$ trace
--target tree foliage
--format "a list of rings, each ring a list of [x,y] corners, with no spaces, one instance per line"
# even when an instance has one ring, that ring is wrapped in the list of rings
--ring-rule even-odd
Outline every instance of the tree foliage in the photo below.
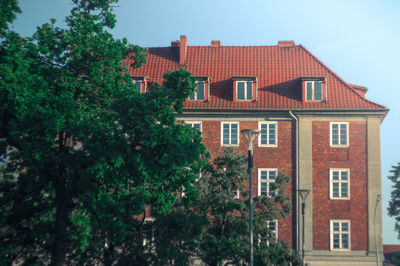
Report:
[[[197,201],[185,206],[185,197],[181,199],[167,215],[158,215],[154,225],[155,235],[157,236],[155,246],[158,262],[161,266],[173,254],[180,258],[190,256],[199,258],[208,265],[239,265],[243,262],[248,261],[249,245],[249,216],[248,193],[245,184],[248,179],[246,156],[235,153],[233,148],[226,148],[224,154],[215,158],[213,163],[203,168],[201,177],[196,185],[197,191]],[[254,261],[256,265],[299,265],[300,261],[298,255],[294,253],[286,242],[275,241],[273,233],[269,227],[269,221],[286,217],[290,212],[290,199],[285,193],[289,177],[280,171],[276,179],[276,183],[272,188],[277,192],[269,196],[258,196],[254,198],[253,230],[255,239],[254,243]],[[241,198],[235,198],[237,188],[240,192]],[[180,265],[186,265],[190,261],[180,260]],[[158,251],[168,249],[168,254],[164,255]]]
[[[192,187],[196,177],[191,169],[198,169],[204,153],[201,137],[191,128],[176,121],[175,114],[182,112],[182,102],[195,90],[195,81],[186,70],[182,69],[164,74],[164,88],[156,83],[149,83],[148,92],[140,95],[129,74],[129,69],[139,67],[145,62],[146,50],[131,44],[125,39],[117,40],[106,30],[114,27],[116,21],[112,6],[118,0],[73,0],[75,5],[67,19],[67,28],[56,28],[54,19],[39,27],[31,38],[23,38],[6,28],[19,9],[15,1],[2,1],[2,12],[0,18],[1,35],[0,62],[0,136],[9,148],[8,159],[3,171],[0,188],[0,265],[20,259],[29,264],[50,262],[54,265],[73,264],[122,263],[136,260],[139,264],[146,255],[142,244],[144,220],[149,214],[166,213],[173,205],[179,192],[185,186],[189,198],[194,194]]]
[[[392,169],[390,170],[391,174],[388,178],[394,183],[392,187],[394,189],[391,193],[391,198],[389,202],[388,212],[389,216],[394,217],[396,221],[395,225],[395,229],[398,233],[398,237],[400,240],[400,162],[396,165],[392,166]]]

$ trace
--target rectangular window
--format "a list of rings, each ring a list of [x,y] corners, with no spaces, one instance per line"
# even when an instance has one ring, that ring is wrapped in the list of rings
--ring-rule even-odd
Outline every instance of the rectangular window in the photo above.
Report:
[[[350,199],[350,173],[349,169],[330,169],[330,198],[333,199]]]
[[[348,220],[331,220],[330,223],[330,232],[331,250],[340,251],[347,251],[351,249],[350,240],[350,221]]]
[[[258,126],[260,131],[260,134],[258,138],[258,146],[261,147],[277,147],[277,122],[259,122]]]
[[[331,122],[330,125],[330,141],[331,146],[342,147],[348,147],[349,143],[348,138],[349,137],[348,130],[348,122]]]
[[[306,100],[309,101],[321,101],[322,99],[322,82],[320,81],[307,81],[306,84]]]
[[[197,88],[195,92],[191,95],[190,94],[189,100],[204,100],[205,98],[205,82],[203,81],[196,81]]]
[[[154,249],[154,227],[153,229],[154,218],[145,218],[145,220],[143,224],[143,245],[147,251],[152,251],[150,250]]]
[[[268,228],[271,230],[272,236],[273,241],[276,242],[278,241],[278,220],[273,220],[275,221],[269,221],[268,224]]]
[[[237,95],[236,99],[239,100],[253,100],[253,82],[251,81],[237,81],[236,85]]]
[[[274,184],[278,173],[277,169],[273,169],[261,168],[259,169],[258,170],[258,195],[261,196],[271,196],[275,195],[275,191],[276,190],[272,189],[272,184]]]
[[[239,144],[239,123],[237,122],[221,122],[221,145],[223,146],[227,146],[231,145],[232,146],[238,146]]]
[[[142,91],[142,87],[143,81],[139,80],[135,80],[133,81],[136,86],[139,93]]]
[[[201,132],[202,130],[202,125],[201,121],[185,121],[186,124],[192,126],[197,132]]]

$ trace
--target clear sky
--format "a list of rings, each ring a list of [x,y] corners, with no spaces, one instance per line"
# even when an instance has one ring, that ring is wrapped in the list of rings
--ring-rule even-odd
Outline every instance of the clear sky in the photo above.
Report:
[[[302,44],[347,82],[368,87],[367,98],[390,108],[390,112],[382,123],[381,137],[382,141],[383,233],[384,244],[400,244],[394,229],[394,220],[388,217],[386,209],[390,198],[391,184],[387,177],[392,165],[400,161],[400,65],[400,1],[394,0],[261,0],[122,0],[116,5],[117,27],[112,31],[117,38],[126,37],[131,43],[146,47],[169,46],[171,40],[178,40],[180,35],[187,35],[189,45],[209,45],[211,40],[220,40],[222,45],[276,45],[278,40],[294,40],[296,44]],[[19,0],[23,12],[14,23],[14,29],[24,36],[31,36],[37,26],[49,21],[49,18],[56,18],[60,26],[64,25],[63,20],[72,7],[72,0]]]

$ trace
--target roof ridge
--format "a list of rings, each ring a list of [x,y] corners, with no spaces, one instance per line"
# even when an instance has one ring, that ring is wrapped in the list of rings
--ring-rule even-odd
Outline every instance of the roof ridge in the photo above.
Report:
[[[340,82],[351,91],[351,92],[362,100],[366,102],[374,105],[381,108],[388,109],[387,107],[376,103],[365,98],[360,95],[356,92],[355,93],[354,89],[338,75],[328,67],[312,53],[306,48],[302,45],[301,44],[297,46],[301,48],[305,51],[305,52],[309,54],[313,59],[323,67],[330,73]]]

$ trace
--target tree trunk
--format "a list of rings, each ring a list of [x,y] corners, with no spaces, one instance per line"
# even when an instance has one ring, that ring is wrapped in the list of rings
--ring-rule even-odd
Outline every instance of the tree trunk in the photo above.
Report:
[[[61,177],[56,180],[55,185],[56,195],[55,199],[56,207],[55,235],[55,242],[52,250],[51,259],[51,266],[64,266],[66,257],[67,247],[67,229],[68,213],[65,183],[65,178],[63,174]]]

